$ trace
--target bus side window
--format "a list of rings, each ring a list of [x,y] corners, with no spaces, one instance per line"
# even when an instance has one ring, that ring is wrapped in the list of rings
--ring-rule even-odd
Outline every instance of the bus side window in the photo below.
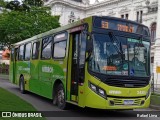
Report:
[[[14,48],[11,48],[11,61],[14,61],[14,56],[15,58],[14,52]]]
[[[67,41],[68,33],[66,32],[62,33],[61,33],[54,36],[53,51],[53,58],[56,59],[63,59],[65,57],[66,53]]]
[[[42,48],[41,57],[43,59],[50,59],[51,57],[51,48],[52,50],[51,46],[52,41],[51,43],[52,39],[52,38],[50,35],[49,37],[43,38],[42,44]]]
[[[33,59],[38,59],[39,55],[39,50],[40,42],[37,42],[33,43],[32,58]]]
[[[66,49],[66,43],[67,45],[66,39],[65,41],[57,42],[54,44],[54,53],[53,57],[56,58],[64,58],[65,57]]]
[[[15,48],[15,58],[14,58],[16,62],[18,60],[18,56],[19,52],[18,53],[19,49],[20,48]]]
[[[20,61],[24,59],[24,45],[21,45],[19,48],[18,60],[20,60]]]
[[[30,60],[31,47],[31,43],[29,43],[25,45],[25,49],[24,60]]]

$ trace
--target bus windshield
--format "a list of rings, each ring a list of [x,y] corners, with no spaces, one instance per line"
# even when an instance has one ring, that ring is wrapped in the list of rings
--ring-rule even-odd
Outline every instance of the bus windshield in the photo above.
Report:
[[[93,37],[93,49],[94,49],[89,61],[89,69],[94,72],[110,75],[118,75],[133,76],[146,77],[150,75],[149,68],[149,55],[150,43],[146,41],[138,39],[131,38],[112,35],[106,34],[108,35],[102,34],[94,34]]]

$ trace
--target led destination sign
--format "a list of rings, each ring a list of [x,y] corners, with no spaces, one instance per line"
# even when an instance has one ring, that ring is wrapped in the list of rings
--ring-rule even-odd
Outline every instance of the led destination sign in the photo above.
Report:
[[[146,27],[140,24],[133,23],[129,21],[124,21],[117,19],[118,20],[113,19],[115,20],[105,18],[97,17],[94,21],[94,27],[99,28],[108,29],[121,31],[131,33],[142,34],[146,36],[149,36],[149,29]]]

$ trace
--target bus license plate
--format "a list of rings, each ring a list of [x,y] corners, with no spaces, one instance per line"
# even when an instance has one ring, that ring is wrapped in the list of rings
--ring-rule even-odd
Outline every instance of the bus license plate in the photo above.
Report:
[[[134,100],[124,100],[124,105],[133,105],[134,104]]]

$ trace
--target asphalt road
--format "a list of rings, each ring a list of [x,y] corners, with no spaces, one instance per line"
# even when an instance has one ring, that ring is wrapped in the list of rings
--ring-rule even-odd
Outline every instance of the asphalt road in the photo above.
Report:
[[[52,101],[48,99],[42,97],[29,92],[26,94],[21,94],[19,90],[18,86],[15,85],[11,83],[7,80],[4,80],[0,79],[0,87],[1,87],[15,94],[26,101],[30,103],[39,111],[48,111],[47,114],[54,114],[54,117],[47,117],[48,120],[82,120],[80,119],[87,120],[95,120],[99,119],[106,120],[129,120],[127,119],[134,120],[143,120],[141,119],[150,120],[160,120],[160,116],[159,118],[143,117],[137,117],[137,114],[141,114],[140,115],[144,114],[142,111],[148,111],[146,114],[150,113],[150,111],[153,115],[153,109],[143,109],[131,111],[121,111],[123,110],[118,111],[114,111],[91,109],[82,109],[78,107],[71,105],[71,107],[70,109],[65,111],[61,110],[57,107],[53,105],[52,106]],[[155,113],[156,115],[156,112]]]

